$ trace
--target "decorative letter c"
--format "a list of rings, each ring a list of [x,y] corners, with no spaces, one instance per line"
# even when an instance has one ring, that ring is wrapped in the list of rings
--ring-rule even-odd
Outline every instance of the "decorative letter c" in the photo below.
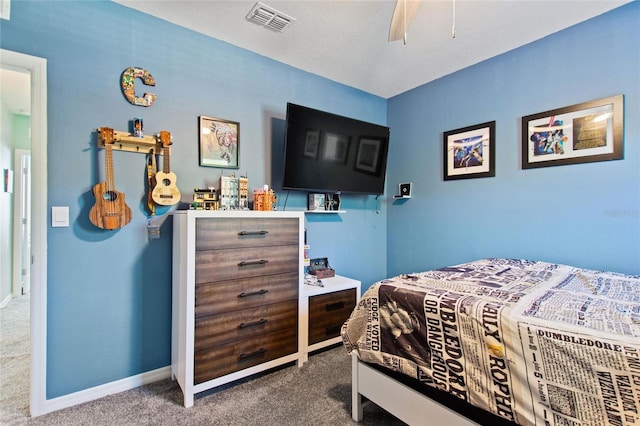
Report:
[[[155,94],[149,93],[144,93],[143,97],[135,97],[135,78],[140,78],[145,85],[155,86],[155,81],[149,72],[144,69],[136,67],[128,67],[122,74],[121,81],[121,85],[123,93],[126,98],[131,104],[141,106],[147,107],[151,106],[157,97]]]

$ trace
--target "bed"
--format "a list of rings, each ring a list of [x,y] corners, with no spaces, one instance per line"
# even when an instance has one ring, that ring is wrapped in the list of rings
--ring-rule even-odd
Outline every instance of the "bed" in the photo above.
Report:
[[[425,425],[487,424],[554,425],[640,425],[640,277],[578,268],[566,265],[515,259],[484,259],[420,273],[405,274],[377,282],[365,292],[341,331],[343,344],[352,357],[352,416],[355,421],[362,420],[362,398],[366,397],[408,424]]]

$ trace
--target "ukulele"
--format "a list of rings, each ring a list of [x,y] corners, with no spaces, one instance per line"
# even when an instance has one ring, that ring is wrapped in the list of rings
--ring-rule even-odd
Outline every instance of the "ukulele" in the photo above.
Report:
[[[91,209],[89,213],[90,221],[97,227],[104,229],[111,230],[123,227],[131,221],[132,217],[132,212],[125,202],[125,195],[116,190],[114,184],[114,178],[112,152],[112,147],[114,136],[114,130],[110,128],[99,128],[99,135],[104,140],[105,154],[105,166],[106,182],[99,183],[94,186],[93,191],[96,199],[96,203]]]
[[[179,202],[182,195],[176,185],[177,176],[170,170],[170,150],[171,140],[170,133],[166,131],[160,131],[160,139],[162,143],[163,159],[163,172],[158,171],[155,176],[156,183],[152,193],[152,199],[156,204],[166,206],[173,205]]]

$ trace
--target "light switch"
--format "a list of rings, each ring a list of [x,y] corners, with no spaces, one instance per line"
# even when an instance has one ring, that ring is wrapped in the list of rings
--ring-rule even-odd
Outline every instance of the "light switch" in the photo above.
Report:
[[[52,227],[69,227],[69,206],[52,206]]]

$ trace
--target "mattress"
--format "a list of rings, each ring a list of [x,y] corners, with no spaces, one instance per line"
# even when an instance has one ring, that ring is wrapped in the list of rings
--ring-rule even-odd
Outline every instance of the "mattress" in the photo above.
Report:
[[[640,425],[640,277],[610,272],[589,270],[566,265],[515,259],[485,259],[430,271],[402,275],[377,282],[365,292],[341,332],[344,345],[348,353],[355,352],[360,360],[385,367],[510,421],[524,425]]]

